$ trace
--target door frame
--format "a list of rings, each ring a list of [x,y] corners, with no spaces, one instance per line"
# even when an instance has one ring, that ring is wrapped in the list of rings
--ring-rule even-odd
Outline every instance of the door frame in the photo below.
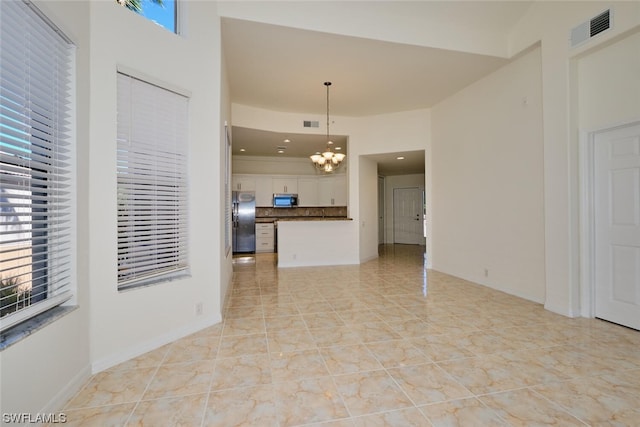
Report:
[[[579,208],[580,212],[579,217],[580,248],[579,254],[580,262],[580,316],[594,318],[596,313],[595,278],[596,259],[595,254],[595,140],[597,135],[622,128],[640,125],[640,117],[638,119],[619,123],[602,127],[588,131],[580,131],[579,140],[579,165],[580,169],[579,176],[579,195],[580,199]]]
[[[386,179],[384,176],[378,175],[378,240],[378,244],[386,244],[387,242],[386,224],[387,220],[386,215]]]

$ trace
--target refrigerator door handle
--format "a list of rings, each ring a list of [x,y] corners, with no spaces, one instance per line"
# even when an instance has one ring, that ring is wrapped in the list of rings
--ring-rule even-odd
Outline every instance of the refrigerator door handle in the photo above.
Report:
[[[233,203],[232,210],[232,224],[233,228],[237,228],[238,226],[238,205],[237,203]]]

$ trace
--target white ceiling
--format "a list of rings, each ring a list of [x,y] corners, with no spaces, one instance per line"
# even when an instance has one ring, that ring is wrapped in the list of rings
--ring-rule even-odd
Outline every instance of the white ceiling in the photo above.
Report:
[[[325,151],[327,141],[326,134],[315,135],[307,134],[281,133],[234,126],[232,130],[233,138],[233,155],[262,156],[304,157],[308,157],[316,152],[321,152]],[[347,154],[347,137],[340,135],[331,135],[331,140],[333,143],[334,150]],[[278,149],[284,146],[283,153],[278,153]]]
[[[418,109],[429,108],[507,63],[505,58],[332,34],[228,18],[222,18],[222,37],[232,102],[271,110],[295,113],[326,114],[326,88],[322,82],[331,81],[330,96],[330,114],[340,116],[363,116]],[[470,25],[471,20],[507,31],[526,10],[529,2],[416,2],[421,14],[430,11],[444,19],[454,16],[464,20],[451,25]],[[288,145],[284,156],[305,157],[324,148],[326,141],[325,130],[322,126],[316,135],[288,135],[234,127],[233,132],[233,155],[276,155],[275,146]],[[398,152],[379,158],[380,169],[394,170]],[[406,157],[424,172],[424,151],[407,153]],[[286,138],[293,140],[289,144],[281,142]],[[240,147],[248,150],[240,154]]]

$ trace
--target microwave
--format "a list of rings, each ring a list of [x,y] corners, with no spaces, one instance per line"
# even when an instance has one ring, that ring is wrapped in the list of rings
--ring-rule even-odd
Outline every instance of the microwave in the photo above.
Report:
[[[286,208],[297,207],[298,203],[298,194],[273,194],[273,208]]]

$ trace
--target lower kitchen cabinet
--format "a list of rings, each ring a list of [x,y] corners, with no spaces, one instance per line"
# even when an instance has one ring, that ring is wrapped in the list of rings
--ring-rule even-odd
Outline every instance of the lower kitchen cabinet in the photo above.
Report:
[[[261,252],[274,252],[274,223],[257,223],[255,229],[256,227],[256,253]]]

